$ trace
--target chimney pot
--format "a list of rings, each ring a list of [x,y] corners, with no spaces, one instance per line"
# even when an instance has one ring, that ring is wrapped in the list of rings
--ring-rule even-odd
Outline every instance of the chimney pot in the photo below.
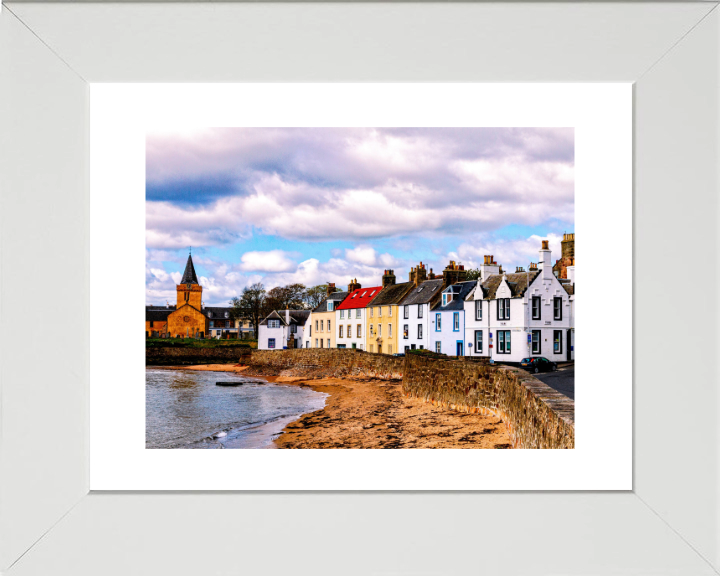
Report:
[[[548,250],[549,248],[549,241],[547,240],[542,240],[542,249],[544,250]]]

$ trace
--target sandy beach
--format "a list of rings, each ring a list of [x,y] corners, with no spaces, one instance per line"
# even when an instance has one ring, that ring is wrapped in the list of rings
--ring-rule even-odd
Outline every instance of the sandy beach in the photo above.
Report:
[[[463,413],[437,407],[414,398],[408,398],[403,394],[401,382],[370,379],[342,379],[332,378],[308,380],[294,377],[263,377],[266,381],[289,385],[306,386],[329,395],[324,409],[306,415],[288,424],[274,442],[277,448],[465,448],[508,449],[511,445],[507,429],[499,417]],[[244,372],[248,366],[219,364],[215,365],[186,366],[182,369],[224,372]]]

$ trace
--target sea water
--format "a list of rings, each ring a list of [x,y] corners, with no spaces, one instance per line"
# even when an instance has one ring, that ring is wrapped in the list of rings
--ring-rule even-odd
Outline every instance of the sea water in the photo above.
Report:
[[[186,448],[273,448],[272,441],[286,425],[304,414],[324,408],[326,394],[317,392],[307,387],[269,383],[254,383],[261,379],[230,372],[176,370],[147,368],[146,373],[146,448]],[[218,386],[215,382],[241,382],[240,386]]]

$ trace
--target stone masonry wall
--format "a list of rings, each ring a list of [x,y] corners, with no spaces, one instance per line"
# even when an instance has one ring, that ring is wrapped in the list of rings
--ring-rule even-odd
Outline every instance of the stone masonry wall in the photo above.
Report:
[[[387,355],[370,353],[353,349],[331,349],[311,348],[309,349],[295,349],[271,351],[263,350],[253,350],[249,361],[250,373],[258,375],[271,375],[294,376],[309,378],[347,377],[365,377],[383,379],[401,379],[403,375],[404,358]]]
[[[244,363],[244,357],[250,354],[250,349],[246,348],[227,346],[221,346],[214,348],[172,347],[146,347],[146,365],[184,365]]]
[[[508,427],[514,448],[574,448],[574,402],[520,369],[453,360],[431,359],[412,354],[407,354],[402,388],[408,396],[416,397],[440,406],[462,411],[498,415]]]
[[[407,354],[404,358],[349,349],[297,349],[277,351],[253,350],[247,361],[250,374],[293,376],[308,378],[361,377],[401,380],[405,394],[445,408],[468,412],[497,415],[506,423],[514,448],[574,448],[574,402],[520,369],[490,365],[485,363],[427,357],[416,354]]]

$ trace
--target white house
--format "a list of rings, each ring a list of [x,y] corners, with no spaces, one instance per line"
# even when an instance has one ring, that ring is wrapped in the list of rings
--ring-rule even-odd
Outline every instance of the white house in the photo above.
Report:
[[[259,326],[258,345],[258,349],[265,350],[281,350],[285,348],[301,348],[303,343],[303,334],[306,323],[310,315],[310,310],[284,310],[282,311],[274,311],[261,321]]]
[[[431,311],[430,328],[431,350],[451,356],[466,356],[465,313],[465,299],[476,285],[476,281],[463,281],[448,286],[441,292],[441,298],[433,307]]]
[[[541,356],[557,362],[573,359],[573,344],[571,299],[575,288],[569,282],[563,283],[553,274],[551,256],[547,241],[543,241],[538,268],[531,266],[527,272],[519,268],[514,274],[499,274],[493,268],[494,262],[481,272],[481,276],[465,299],[465,340],[472,345],[467,347],[469,355],[489,357],[498,362],[519,362],[525,357]]]
[[[366,323],[367,305],[382,291],[382,286],[353,289],[360,284],[355,282],[348,286],[349,295],[335,308],[335,342],[337,348],[354,348],[367,351],[367,337],[365,329]]]
[[[398,351],[402,352],[412,349],[430,349],[430,337],[431,315],[430,310],[433,304],[439,300],[442,289],[443,282],[442,278],[422,281],[418,286],[413,288],[400,304],[399,309],[401,316],[400,323],[401,331]]]

